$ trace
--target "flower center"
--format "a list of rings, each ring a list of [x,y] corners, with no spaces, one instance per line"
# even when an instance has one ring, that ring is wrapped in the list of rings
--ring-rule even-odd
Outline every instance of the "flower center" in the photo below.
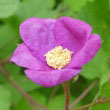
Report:
[[[49,51],[45,54],[46,58],[47,64],[55,69],[62,69],[63,68],[70,62],[72,55],[73,52],[72,52],[67,49],[63,49],[63,47],[61,46],[56,46],[55,48]]]

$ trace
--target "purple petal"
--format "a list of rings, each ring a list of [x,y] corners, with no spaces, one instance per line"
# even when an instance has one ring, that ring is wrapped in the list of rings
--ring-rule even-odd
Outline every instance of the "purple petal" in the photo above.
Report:
[[[16,63],[17,65],[31,69],[38,70],[51,70],[51,69],[36,58],[37,57],[32,56],[31,52],[30,51],[25,44],[20,44],[15,51],[11,59],[9,60],[12,62]]]
[[[62,17],[64,18],[61,18],[56,22],[54,30],[55,35],[56,39],[56,45],[59,45],[65,47],[63,48],[68,48],[70,50],[75,52],[79,50],[84,44],[88,37],[90,36],[92,29],[90,25],[80,20],[77,20],[72,18],[66,17]]]
[[[45,59],[44,55],[47,51],[52,49],[53,47],[54,49],[55,43],[55,39],[53,31],[54,25],[56,21],[56,20],[48,18],[47,19],[39,18],[30,18],[26,20],[20,25],[20,34],[23,40],[29,48],[33,50],[33,54],[38,58],[43,61],[44,61],[44,57]]]
[[[29,70],[25,70],[25,73],[29,79],[30,79],[34,82],[43,86],[48,87],[56,86],[57,84],[61,84],[63,82],[67,80],[69,80],[78,74],[81,70],[82,69],[60,69],[62,70],[57,70],[47,71],[43,71]]]
[[[90,38],[88,40],[84,47],[74,55],[71,61],[67,66],[67,68],[76,67],[81,67],[85,64],[89,62],[96,54],[101,46],[101,41],[100,36],[99,36],[96,34],[92,34]]]

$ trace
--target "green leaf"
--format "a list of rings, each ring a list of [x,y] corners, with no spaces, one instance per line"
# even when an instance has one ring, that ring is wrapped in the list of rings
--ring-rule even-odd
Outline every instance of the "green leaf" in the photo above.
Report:
[[[0,18],[6,18],[14,14],[18,8],[19,4],[19,0],[0,0]]]
[[[31,81],[31,80],[25,78],[28,78],[24,75],[17,74],[13,74],[12,77],[15,82],[24,90],[27,92],[30,92],[37,89],[41,87],[41,86],[38,85]],[[4,88],[8,88],[6,89],[10,90],[12,99],[12,101],[14,104],[18,103],[19,99],[20,101],[21,95],[16,88],[13,87],[10,83],[6,81],[3,85],[6,87]]]
[[[1,56],[4,60],[5,59],[10,56],[11,56],[14,50],[17,46],[18,42],[17,44],[18,40],[17,36],[18,37],[17,35],[16,37],[16,33],[13,29],[9,24],[5,24],[5,25],[0,26],[0,40],[1,38],[0,47],[0,58]],[[20,70],[20,68],[18,66],[11,64],[7,62],[6,66],[8,70],[11,75],[15,74],[19,74]],[[0,81],[4,82],[8,82],[7,81],[2,75],[1,73],[0,76]]]
[[[48,108],[51,110],[55,110],[53,109],[60,110],[64,110],[64,95],[58,95],[60,96],[57,95],[49,104]]]
[[[10,25],[7,24],[5,25],[0,26],[0,40],[1,38],[0,47],[0,56],[4,58],[5,58],[9,55],[11,55],[14,50],[17,46],[18,42],[18,36],[16,32]]]
[[[7,69],[9,74],[13,77],[16,75],[17,77],[20,73],[20,67],[19,67],[14,64],[12,64],[8,62],[7,61],[6,68]],[[7,79],[0,73],[0,81],[4,83],[9,83]]]
[[[107,58],[110,57],[110,49],[108,48],[110,43],[110,36],[109,38],[110,32],[110,21],[109,23],[110,15],[109,17],[110,13],[110,10],[108,10],[108,0],[95,0],[93,1],[89,1],[84,9],[80,11],[80,14],[79,12],[78,16],[80,19],[85,21],[93,27],[93,33],[96,33],[100,35],[102,40],[102,45],[100,50],[97,54],[94,59],[93,59],[87,64],[83,67],[83,70],[81,74],[82,75],[87,78],[91,79],[96,78],[100,78],[101,80],[100,85],[102,85],[107,81],[108,73],[108,68],[106,62]]]
[[[56,13],[57,12],[52,9],[48,7],[50,7],[50,2],[47,0],[46,1],[42,0],[29,0],[31,1],[23,2],[21,4],[19,10],[18,10],[16,15],[21,19],[24,20],[31,17],[35,17],[46,18],[50,17],[51,18],[55,16]]]
[[[58,95],[49,103],[48,108],[51,110],[55,110],[53,109],[58,110],[64,110],[64,105],[65,107],[64,103],[65,105],[65,98],[64,94],[60,94],[62,95]],[[72,97],[71,95],[70,99],[70,103],[74,102],[73,101],[74,99],[75,101],[76,97]],[[81,105],[81,103],[78,103],[76,106],[76,107]]]
[[[48,0],[50,4],[50,7],[53,8],[55,4],[55,0]]]
[[[109,9],[110,7],[110,0],[109,1]]]
[[[22,97],[18,104],[14,107],[14,110],[31,110],[32,109],[27,101],[24,97]],[[46,101],[46,99],[44,95],[36,91],[33,92],[29,94],[34,98],[34,99],[40,103],[40,104],[45,105]],[[36,107],[38,110],[39,110],[41,109],[38,107]],[[38,109],[38,108],[39,108],[39,109]]]
[[[15,74],[14,79],[18,84],[20,87],[24,89],[24,90],[29,92],[39,88],[42,86],[36,84],[29,79],[27,79],[26,75],[16,75]]]
[[[81,10],[86,4],[87,0],[66,0],[67,5],[68,5],[71,10],[77,12]]]
[[[71,84],[70,87],[71,91],[71,95],[73,98],[72,103],[87,89],[95,80],[86,79],[80,75],[78,81],[74,83],[69,83]],[[80,101],[80,106],[86,105],[87,103],[91,103],[91,102],[94,98],[98,92],[99,90],[99,84],[97,84],[96,86],[95,84],[95,88],[94,86],[91,91]],[[77,103],[75,106],[78,107],[79,107]],[[72,107],[76,110],[78,110],[74,108],[76,107]]]
[[[107,71],[106,58],[107,58],[105,53],[101,48],[100,50],[96,55],[89,63],[84,66],[82,71],[81,74],[83,76],[86,78],[92,79],[97,78],[98,78],[102,77],[104,74],[105,72],[107,77],[108,69]]]
[[[22,96],[15,87],[14,87],[8,82],[9,83],[5,83],[2,85],[6,88],[8,88],[6,89],[10,91],[10,94],[11,100],[13,104],[17,104],[20,99]]]
[[[108,48],[110,41],[110,36],[109,38],[110,32],[110,21],[109,23],[110,15],[109,17],[110,13],[110,9],[109,11],[108,7],[109,9],[108,0],[95,0],[91,2],[88,2],[88,3],[84,9],[79,13],[79,18],[85,21],[90,24],[93,28],[93,32],[99,34],[101,37],[103,44],[102,43],[102,48],[103,48],[105,52],[109,53],[107,56],[109,56],[110,55],[110,49]]]
[[[107,83],[104,83],[102,87],[98,96],[99,97],[104,96],[106,98],[110,98],[110,83],[106,82]]]
[[[106,82],[101,89],[97,97],[98,98],[105,97],[106,98],[110,98],[110,84],[107,82]],[[108,103],[104,103],[106,104],[102,104],[92,107],[92,109],[90,110],[110,110],[110,104]]]
[[[0,85],[0,110],[10,110],[11,102],[10,92],[4,88]]]

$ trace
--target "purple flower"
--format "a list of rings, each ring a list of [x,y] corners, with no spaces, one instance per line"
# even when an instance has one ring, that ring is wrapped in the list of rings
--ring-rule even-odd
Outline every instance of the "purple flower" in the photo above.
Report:
[[[98,51],[101,45],[101,41],[100,37],[96,34],[91,34],[92,29],[90,25],[80,20],[79,20],[72,18],[66,17],[62,17],[57,20],[49,18],[30,18],[24,21],[20,26],[20,34],[24,42],[18,46],[10,60],[11,62],[15,62],[18,65],[26,68],[25,72],[26,76],[34,82],[43,86],[47,87],[51,87],[59,84],[67,80],[69,80],[78,74],[81,70],[82,66],[91,60],[95,55]]]

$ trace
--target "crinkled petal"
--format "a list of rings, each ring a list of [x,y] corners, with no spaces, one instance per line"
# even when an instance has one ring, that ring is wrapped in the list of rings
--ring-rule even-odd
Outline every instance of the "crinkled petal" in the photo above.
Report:
[[[101,46],[101,41],[100,36],[96,34],[92,34],[88,41],[86,43],[84,47],[73,56],[71,61],[67,66],[67,68],[76,67],[81,67],[85,64],[89,62],[96,54]]]
[[[33,50],[33,54],[38,58],[43,61],[44,61],[45,58],[44,55],[47,51],[52,49],[53,47],[54,49],[55,43],[55,39],[53,31],[54,25],[56,21],[56,20],[48,18],[47,19],[39,18],[30,18],[26,20],[20,25],[20,34],[23,40],[29,48]]]
[[[55,25],[54,31],[56,39],[56,45],[59,45],[65,47],[63,48],[68,48],[70,50],[75,52],[79,50],[84,44],[89,37],[91,33],[92,29],[90,25],[80,20],[75,20],[77,19],[66,17],[62,17],[64,18],[60,18],[59,21],[58,19]]]
[[[29,69],[40,70],[51,70],[51,69],[40,61],[35,57],[32,55],[30,51],[24,43],[23,43],[18,46],[10,60],[10,61],[15,63],[20,66],[25,67]]]
[[[79,69],[65,69],[57,70],[47,71],[43,71],[29,70],[25,70],[25,73],[29,79],[30,79],[34,82],[43,86],[48,87],[56,86],[57,84],[61,84],[63,82],[67,80],[69,80],[78,74],[81,70],[81,68]]]

